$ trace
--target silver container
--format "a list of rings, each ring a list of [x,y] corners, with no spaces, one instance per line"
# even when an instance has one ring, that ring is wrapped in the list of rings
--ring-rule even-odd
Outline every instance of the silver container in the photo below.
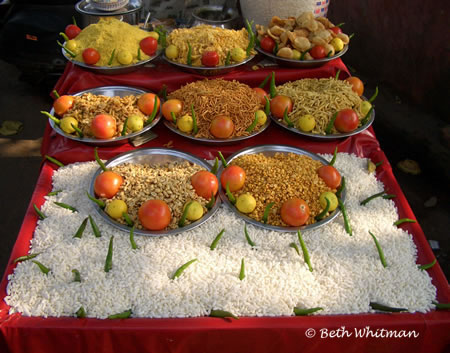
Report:
[[[282,58],[275,55],[267,52],[257,46],[254,48],[261,54],[269,58],[275,62],[281,67],[308,68],[320,67],[330,61],[340,57],[346,53],[348,49],[348,45],[345,45],[343,49],[332,57],[328,58],[309,60],[305,60],[299,61],[301,60],[288,59]]]
[[[193,10],[192,15],[194,22],[192,23],[192,27],[204,24],[222,28],[231,29],[235,28],[239,19],[239,15],[236,9],[232,8],[228,8],[224,10],[223,6],[213,5],[207,5],[198,7]]]
[[[85,137],[81,138],[75,135],[65,133],[53,120],[49,119],[49,124],[55,131],[57,133],[66,138],[89,145],[102,147],[119,145],[127,143],[133,144],[134,140],[138,141],[158,123],[161,117],[161,110],[154,119],[153,122],[145,126],[142,130],[128,134],[124,136],[121,136],[110,139],[98,139]],[[102,95],[110,97],[118,96],[122,97],[130,95],[135,95],[135,96],[143,94],[148,92],[139,89],[122,86],[104,86],[101,87],[90,89],[73,94],[73,96],[80,96],[85,93],[90,93],[96,95]],[[55,115],[53,107],[49,114]]]
[[[208,170],[212,167],[206,161],[188,153],[172,149],[164,148],[149,148],[147,149],[139,149],[132,151],[123,153],[107,161],[104,165],[108,168],[125,163],[144,164],[163,164],[169,162],[183,162],[187,161],[199,165]],[[202,218],[184,227],[171,230],[153,231],[135,229],[134,233],[145,236],[161,236],[178,234],[195,228],[204,223],[216,213],[220,205],[220,198],[217,197],[215,204]],[[97,205],[95,205],[96,212],[108,223],[116,228],[128,233],[130,232],[130,228],[113,220]],[[94,196],[94,183],[97,176],[103,171],[100,167],[94,175],[89,186],[89,193]]]
[[[265,229],[280,232],[296,232],[299,230],[311,230],[322,226],[332,221],[340,212],[339,207],[326,218],[318,222],[308,225],[297,227],[287,227],[268,225],[249,217],[243,213],[239,212],[235,206],[229,201],[222,187],[219,187],[219,193],[222,200],[237,216],[254,225]],[[243,149],[233,154],[227,159],[227,163],[229,163],[234,159],[241,156],[246,155],[261,153],[268,156],[272,156],[276,153],[294,153],[300,155],[304,155],[321,162],[322,164],[327,165],[328,161],[318,155],[296,147],[285,145],[258,145],[260,146],[251,147]],[[341,197],[343,203],[345,200],[346,192],[344,188]],[[218,171],[218,175],[219,181],[222,171],[223,173],[223,166],[221,166]]]
[[[84,28],[89,25],[98,22],[100,18],[105,17],[114,17],[118,19],[133,25],[138,25],[140,16],[140,11],[142,8],[142,1],[138,0],[130,0],[126,6],[117,10],[113,11],[103,11],[96,8],[95,7],[90,0],[79,1],[75,6],[75,10],[81,15],[81,28]]]

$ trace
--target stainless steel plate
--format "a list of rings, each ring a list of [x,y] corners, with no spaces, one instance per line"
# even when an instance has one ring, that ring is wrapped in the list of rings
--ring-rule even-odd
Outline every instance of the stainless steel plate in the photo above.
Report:
[[[344,138],[355,135],[367,129],[371,126],[374,121],[375,117],[375,109],[373,109],[371,114],[367,123],[356,129],[352,131],[347,133],[343,133],[324,135],[317,134],[308,132],[304,132],[294,127],[289,127],[281,121],[283,119],[277,119],[271,115],[271,119],[278,125],[290,131],[299,135],[314,139],[321,140],[332,140],[342,138]],[[363,95],[360,99],[367,100]]]
[[[313,224],[299,227],[288,227],[276,226],[265,224],[247,216],[237,210],[235,206],[231,203],[222,188],[219,186],[219,193],[222,200],[237,216],[254,225],[269,230],[281,232],[297,232],[297,230],[309,230],[317,228],[331,222],[340,212],[339,207],[326,218]],[[318,155],[296,147],[285,145],[258,145],[260,146],[251,147],[243,149],[233,154],[227,159],[227,163],[229,163],[234,159],[241,156],[246,155],[261,153],[268,156],[272,156],[276,153],[293,153],[307,156],[319,161],[324,165],[328,164],[328,161]],[[345,201],[346,192],[344,188],[340,200]],[[218,176],[219,180],[224,167],[221,166],[218,171]]]
[[[161,117],[161,112],[159,112],[153,121],[153,122],[146,126],[140,131],[128,134],[125,136],[121,136],[110,139],[82,138],[71,134],[67,134],[63,131],[60,128],[53,120],[49,119],[49,123],[54,130],[59,134],[69,139],[91,145],[104,147],[124,144],[128,142],[132,144],[135,139],[137,139],[155,126],[159,121]],[[90,89],[73,94],[73,96],[80,96],[85,93],[91,93],[95,95],[102,95],[110,97],[118,96],[123,97],[129,95],[140,95],[146,93],[146,91],[134,88],[122,86],[105,86],[101,87]],[[55,115],[53,107],[49,114]]]
[[[115,16],[126,15],[138,11],[142,8],[142,2],[139,0],[131,0],[123,7],[117,10],[113,11],[103,11],[96,8],[92,3],[93,2],[88,0],[84,0],[78,2],[75,6],[76,11],[80,13],[85,15],[96,16]]]
[[[261,133],[267,129],[270,123],[271,118],[270,120],[268,116],[266,123],[262,126],[261,126],[259,130],[247,136],[243,136],[226,139],[215,139],[201,138],[197,138],[189,134],[181,132],[174,124],[170,122],[166,119],[164,119],[164,125],[168,128],[173,132],[179,135],[189,139],[203,144],[216,145],[230,145],[253,137]]]
[[[171,60],[166,57],[165,52],[162,56],[166,61],[184,71],[204,76],[211,76],[224,74],[229,72],[237,68],[246,64],[252,60],[256,56],[254,55],[250,56],[243,61],[239,63],[234,64],[225,66],[209,67],[205,67],[201,66],[201,67],[192,66],[175,62]]]
[[[111,159],[105,163],[106,167],[113,167],[124,163],[145,164],[163,164],[169,162],[182,162],[187,161],[201,166],[210,171],[211,166],[206,161],[188,153],[166,148],[149,148],[147,149],[139,149],[132,151],[123,153]],[[159,236],[176,234],[194,229],[208,220],[218,209],[220,205],[220,199],[218,196],[212,209],[207,212],[201,219],[184,227],[171,230],[156,231],[142,230],[136,229],[133,233],[146,236]],[[107,222],[113,226],[129,234],[130,228],[117,222],[112,219],[97,205],[95,205],[96,212]],[[96,177],[103,171],[99,168],[94,175],[89,186],[90,195],[94,195],[94,182]]]
[[[339,52],[333,56],[329,58],[318,59],[312,60],[303,60],[303,61],[291,59],[287,59],[279,57],[273,54],[267,52],[257,46],[255,48],[259,53],[271,59],[276,62],[280,66],[292,67],[299,68],[310,68],[319,67],[325,64],[330,61],[340,57],[346,53],[348,49],[348,45],[345,45],[343,49]]]

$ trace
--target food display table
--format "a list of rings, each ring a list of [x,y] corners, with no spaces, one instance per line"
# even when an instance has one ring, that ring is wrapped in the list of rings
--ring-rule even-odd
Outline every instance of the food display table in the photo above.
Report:
[[[303,317],[243,317],[238,320],[219,319],[206,317],[171,319],[141,319],[105,320],[91,319],[26,317],[19,314],[8,314],[9,308],[2,299],[0,303],[0,351],[23,352],[58,352],[63,347],[66,352],[96,352],[100,351],[117,352],[340,352],[443,352],[450,348],[450,313],[446,311],[432,311],[425,314],[417,313],[338,315],[322,315]],[[159,136],[140,147],[160,147],[165,145],[209,159],[215,158],[219,149],[226,156],[247,146],[270,143],[291,145],[317,153],[332,153],[336,145],[340,152],[346,152],[384,162],[377,170],[377,178],[383,182],[388,192],[398,195],[395,199],[400,218],[415,218],[410,207],[395,178],[386,156],[380,147],[372,128],[352,137],[326,142],[303,138],[272,124],[266,131],[256,137],[234,145],[214,146],[196,144],[170,132],[161,122],[152,130]],[[130,74],[113,76],[99,75],[84,71],[69,63],[56,88],[60,94],[71,93],[90,88],[106,85],[125,85],[157,91],[165,84],[171,90],[200,77],[177,71],[167,64],[160,63],[156,69],[145,68]],[[8,276],[14,269],[13,259],[27,253],[37,221],[32,205],[42,205],[45,196],[52,188],[53,163],[44,163],[0,288],[1,299],[5,298]],[[320,68],[308,70],[269,68],[253,71],[249,68],[224,75],[225,79],[237,79],[252,86],[257,86],[270,71],[276,70],[277,83],[307,77],[331,77],[340,69],[344,78],[348,72],[341,60],[337,59]],[[52,156],[64,163],[93,160],[93,148],[67,139],[57,134],[47,125],[42,146],[42,154]],[[412,236],[418,251],[418,263],[429,263],[435,258],[418,223],[403,225]],[[437,301],[450,302],[449,284],[437,263],[429,272],[437,291]],[[100,156],[106,159],[135,148],[128,144],[99,149]],[[371,331],[367,336],[357,337],[355,329],[366,329]]]

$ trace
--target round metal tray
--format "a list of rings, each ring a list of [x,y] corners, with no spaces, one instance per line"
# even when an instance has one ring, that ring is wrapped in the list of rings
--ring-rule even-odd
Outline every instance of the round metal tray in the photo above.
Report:
[[[267,129],[270,124],[270,119],[268,116],[265,124],[261,126],[259,130],[247,136],[234,137],[226,139],[215,139],[201,138],[197,138],[189,134],[181,132],[173,123],[168,121],[167,119],[163,119],[164,121],[164,125],[173,132],[183,137],[190,139],[190,140],[204,144],[213,145],[229,145],[245,140],[249,139],[261,133]]]
[[[211,166],[206,161],[188,153],[172,149],[164,148],[148,148],[146,149],[139,149],[120,154],[106,162],[105,165],[107,168],[119,165],[124,163],[145,164],[163,164],[169,162],[183,162],[187,161],[201,166],[210,171]],[[206,222],[209,218],[213,216],[220,206],[220,198],[217,196],[214,206],[200,219],[184,227],[170,230],[155,231],[135,229],[134,233],[146,236],[155,236],[172,235],[191,230]],[[119,229],[128,233],[130,228],[113,220],[97,204],[95,206],[96,211],[106,222]],[[94,175],[89,186],[89,193],[94,196],[94,182],[97,176],[103,171],[100,167]]]
[[[230,72],[236,68],[240,67],[246,64],[252,60],[256,56],[254,55],[250,56],[243,61],[239,63],[234,64],[225,66],[210,67],[198,66],[192,66],[175,62],[171,60],[166,57],[165,52],[162,56],[166,61],[184,71],[204,76],[211,76],[224,74]]]
[[[135,71],[149,63],[160,55],[163,49],[158,49],[155,54],[146,60],[140,61],[137,63],[129,65],[117,66],[101,66],[89,65],[82,62],[73,60],[65,51],[62,47],[61,49],[62,53],[65,58],[69,61],[78,66],[96,73],[109,75],[113,75],[129,73]]]
[[[364,131],[370,127],[374,121],[375,117],[375,109],[373,109],[371,114],[367,123],[350,132],[346,133],[331,134],[327,135],[322,135],[308,132],[304,132],[294,127],[289,127],[283,123],[282,119],[277,119],[271,115],[271,119],[278,125],[285,129],[297,134],[303,136],[313,139],[322,140],[332,140],[342,138],[344,138],[358,134],[363,131]],[[360,99],[367,100],[363,95]]]
[[[129,142],[132,143],[134,139],[138,139],[142,135],[154,127],[159,121],[161,117],[161,110],[154,119],[151,124],[145,126],[142,130],[128,134],[124,136],[121,136],[110,139],[81,138],[75,135],[65,133],[53,120],[49,119],[49,123],[54,130],[59,134],[69,139],[90,145],[104,147],[124,144]],[[122,86],[104,86],[96,88],[85,90],[72,95],[75,96],[80,96],[85,93],[90,93],[96,95],[102,95],[110,97],[118,96],[123,97],[129,95],[140,95],[148,92],[139,89]],[[55,115],[54,110],[52,107],[50,114]]]
[[[87,0],[83,0],[78,2],[75,6],[76,11],[80,13],[85,15],[96,16],[115,16],[126,15],[138,11],[142,8],[142,2],[139,0],[131,0],[123,7],[117,10],[113,11],[103,11],[96,8],[92,1]]]
[[[292,227],[274,226],[260,222],[238,211],[234,205],[229,201],[222,187],[219,187],[219,193],[222,200],[237,216],[243,219],[247,222],[259,227],[269,230],[281,232],[297,232],[297,230],[309,230],[317,228],[331,222],[340,212],[339,207],[326,218],[318,222],[308,225],[297,227]],[[233,154],[227,159],[227,163],[229,163],[234,159],[241,156],[246,155],[261,153],[268,156],[272,156],[276,153],[293,153],[310,157],[321,162],[322,164],[327,165],[328,161],[316,154],[292,146],[284,145],[260,145],[243,149]],[[224,171],[223,166],[221,166],[218,171],[218,175],[219,181],[222,172]],[[343,203],[345,201],[346,191],[344,188],[341,199]]]
[[[257,46],[255,48],[259,53],[273,60],[280,66],[292,67],[297,68],[310,68],[319,67],[335,59],[340,57],[346,53],[348,49],[348,45],[345,45],[343,49],[339,52],[333,56],[329,58],[318,59],[312,60],[305,60],[299,61],[301,60],[288,59],[282,58],[267,52]]]

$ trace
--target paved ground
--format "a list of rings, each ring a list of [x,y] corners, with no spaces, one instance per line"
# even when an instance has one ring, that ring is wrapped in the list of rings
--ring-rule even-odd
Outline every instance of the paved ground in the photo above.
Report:
[[[439,130],[442,124],[434,117],[404,102],[385,86],[380,86],[381,94],[377,100],[375,128],[381,146],[394,168],[394,172],[412,208],[428,239],[437,241],[440,249],[435,249],[435,253],[448,278],[450,278],[450,241],[447,233],[450,228],[450,192],[448,186],[449,164],[442,163],[450,152],[439,142]],[[40,110],[48,110],[51,104],[48,94],[52,88],[51,83],[24,82],[19,71],[13,66],[0,61],[0,120],[21,120],[24,124],[24,129],[17,135],[7,138],[0,136],[0,180],[2,200],[0,204],[0,224],[2,243],[0,254],[0,272],[4,272],[38,176],[41,160],[39,149],[46,121],[39,113]],[[420,175],[409,175],[395,167],[397,162],[407,158],[418,160],[423,170]],[[362,77],[367,84],[369,96],[376,80],[370,77]]]

